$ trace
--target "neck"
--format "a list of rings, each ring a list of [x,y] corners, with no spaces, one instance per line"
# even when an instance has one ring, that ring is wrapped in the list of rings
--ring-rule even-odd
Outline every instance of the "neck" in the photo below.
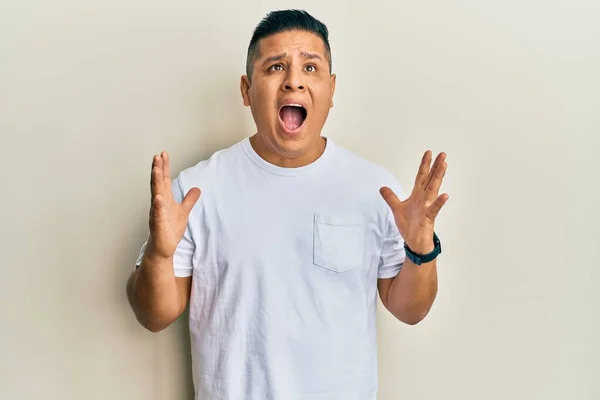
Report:
[[[324,152],[326,145],[326,139],[320,136],[311,142],[308,149],[304,152],[300,154],[290,155],[286,155],[279,152],[263,140],[258,133],[250,137],[250,143],[257,154],[266,161],[274,165],[284,168],[293,168],[302,167],[310,164],[317,160]]]

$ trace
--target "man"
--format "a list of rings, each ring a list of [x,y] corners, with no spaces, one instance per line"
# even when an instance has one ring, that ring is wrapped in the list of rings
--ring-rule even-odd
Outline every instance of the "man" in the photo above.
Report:
[[[445,154],[440,154],[431,167],[431,152],[425,152],[411,195],[402,202],[395,193],[402,195],[402,188],[387,170],[355,155],[320,134],[332,104],[336,78],[331,72],[331,54],[326,26],[303,11],[291,10],[270,13],[256,28],[248,50],[247,73],[241,78],[241,94],[245,105],[250,107],[258,132],[186,170],[171,181],[168,155],[163,152],[152,159],[150,233],[128,283],[128,297],[139,323],[154,333],[168,327],[190,304],[189,319],[196,399],[375,400],[377,391],[376,312],[377,290],[386,308],[399,320],[414,325],[424,318],[432,306],[437,290],[436,257],[441,249],[434,231],[434,220],[449,196],[437,195],[446,169]]]

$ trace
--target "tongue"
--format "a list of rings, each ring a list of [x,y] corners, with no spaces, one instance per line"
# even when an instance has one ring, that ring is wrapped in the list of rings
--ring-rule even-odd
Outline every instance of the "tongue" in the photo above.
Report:
[[[285,125],[288,130],[294,130],[301,126],[303,122],[302,110],[298,107],[286,106],[282,108],[281,114],[281,118]]]

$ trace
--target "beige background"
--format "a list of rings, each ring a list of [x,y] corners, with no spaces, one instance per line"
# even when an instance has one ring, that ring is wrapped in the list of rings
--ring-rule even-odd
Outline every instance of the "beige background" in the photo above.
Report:
[[[16,399],[192,399],[188,338],[183,320],[160,334],[149,333],[137,324],[126,302],[124,285],[146,235],[151,157],[162,149],[171,152],[175,173],[254,132],[250,113],[242,106],[238,86],[252,29],[269,9],[297,6],[305,8],[329,25],[338,87],[334,108],[324,133],[358,153],[391,169],[409,189],[423,150],[447,151],[449,170],[444,189],[451,197],[436,226],[445,250],[440,260],[440,293],[429,318],[413,327],[403,325],[381,310],[379,317],[381,399],[600,399],[600,355],[599,168],[596,156],[600,143],[600,4],[597,0],[545,1],[391,1],[351,2],[221,1],[217,2],[113,0],[104,2],[5,0],[0,7],[0,125],[2,157],[0,307],[0,399]]]

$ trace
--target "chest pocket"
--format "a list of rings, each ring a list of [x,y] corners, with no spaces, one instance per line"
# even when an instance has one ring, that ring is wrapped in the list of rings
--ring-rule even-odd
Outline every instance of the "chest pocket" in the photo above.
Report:
[[[345,272],[363,267],[366,228],[365,221],[363,217],[359,215],[343,215],[315,214],[314,222],[313,243],[313,261],[315,265],[336,272]]]

